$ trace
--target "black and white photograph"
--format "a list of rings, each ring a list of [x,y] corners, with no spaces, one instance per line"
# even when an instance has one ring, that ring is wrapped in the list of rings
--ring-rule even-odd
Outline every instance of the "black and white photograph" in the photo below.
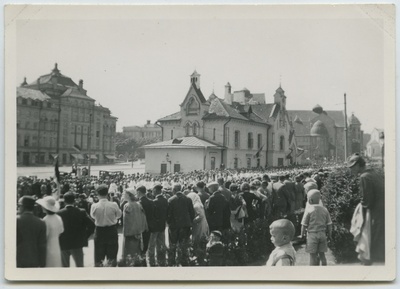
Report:
[[[393,3],[334,5],[323,4],[281,5],[253,4],[183,5],[5,5],[5,191],[4,195],[5,237],[5,279],[12,281],[177,281],[394,281],[396,274],[396,148],[395,85],[396,9]]]

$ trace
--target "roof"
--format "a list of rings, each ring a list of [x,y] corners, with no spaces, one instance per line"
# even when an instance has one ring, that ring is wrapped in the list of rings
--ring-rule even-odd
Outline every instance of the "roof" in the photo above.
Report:
[[[21,87],[17,87],[17,97],[28,98],[32,99],[37,100],[43,101],[51,99],[51,97],[44,93],[38,90]]]
[[[349,119],[349,124],[352,125],[361,125],[361,124],[358,118],[352,114]]]
[[[70,87],[60,96],[64,97],[71,96],[71,97],[75,97],[85,99],[95,100],[90,97],[86,95],[79,90],[79,88],[74,87]]]
[[[170,115],[164,117],[158,120],[159,122],[168,121],[176,121],[181,120],[181,113],[180,111],[175,113],[174,113]]]
[[[193,87],[201,102],[201,103],[205,103],[206,101],[206,100],[199,87],[199,90],[193,82],[191,85],[191,87]]]
[[[180,148],[178,149],[187,148],[216,148],[221,149],[224,147],[219,145],[205,140],[194,136],[189,136],[191,137],[185,137],[172,139],[165,141],[151,144],[143,146],[143,147],[147,149],[148,148],[152,149],[153,148]]]
[[[299,117],[304,124],[305,125],[307,124],[318,115],[318,114],[310,110],[288,110],[288,113],[291,120],[294,120],[297,115]],[[336,111],[325,111],[325,110],[321,113],[326,113],[329,117],[333,119],[337,127],[343,127],[345,126],[344,121],[344,115],[343,111],[340,110]]]
[[[274,106],[274,103],[269,103],[271,104],[263,104],[253,105],[252,108],[252,112],[265,121],[268,121],[269,118],[272,110]]]
[[[310,134],[313,136],[324,135],[328,135],[328,132],[324,124],[321,120],[319,120],[315,122],[311,129]]]

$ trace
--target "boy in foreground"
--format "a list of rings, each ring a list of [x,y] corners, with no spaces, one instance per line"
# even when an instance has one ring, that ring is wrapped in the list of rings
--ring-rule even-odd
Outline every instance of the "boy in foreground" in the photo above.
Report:
[[[292,222],[286,219],[280,219],[273,222],[270,226],[271,240],[276,248],[272,251],[267,262],[266,266],[295,266],[295,256],[296,252],[291,243],[291,239],[292,240],[295,233],[295,228]]]
[[[326,232],[328,229],[328,237],[331,238],[332,230],[332,222],[328,210],[320,204],[321,195],[319,190],[313,189],[308,192],[307,196],[310,206],[305,212],[301,224],[302,224],[301,231],[301,237],[304,237],[307,228],[307,235],[306,252],[310,254],[310,266],[319,266],[321,261],[321,266],[327,266],[327,261],[325,255],[327,251],[327,239]]]

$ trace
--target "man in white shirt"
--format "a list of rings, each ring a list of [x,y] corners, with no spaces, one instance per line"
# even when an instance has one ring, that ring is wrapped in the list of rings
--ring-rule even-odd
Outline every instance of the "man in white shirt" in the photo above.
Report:
[[[98,267],[102,266],[105,256],[114,268],[117,264],[118,242],[118,236],[117,225],[118,219],[123,215],[117,204],[113,202],[109,202],[107,198],[108,192],[108,187],[105,185],[100,185],[97,190],[99,201],[91,206],[90,216],[95,220],[95,230],[94,241],[95,249],[94,247],[95,262],[95,266]]]

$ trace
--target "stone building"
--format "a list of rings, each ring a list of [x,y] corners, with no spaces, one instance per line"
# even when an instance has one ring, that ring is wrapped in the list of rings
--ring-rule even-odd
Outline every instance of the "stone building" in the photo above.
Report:
[[[115,146],[114,141],[117,117],[112,116],[108,108],[95,104],[95,100],[87,95],[87,91],[83,87],[83,83],[81,79],[78,85],[69,77],[62,75],[56,64],[51,73],[41,76],[35,81],[29,84],[25,80],[17,89],[17,161],[19,165],[40,165],[53,163],[54,157],[59,154],[60,164],[70,164],[74,162],[85,164],[90,156],[92,163],[103,163],[112,162],[115,158]]]
[[[381,158],[382,156],[382,149],[383,145],[382,136],[384,132],[383,129],[380,129],[374,128],[372,132],[371,131],[370,139],[366,145],[366,150],[365,155],[368,157],[372,158],[377,157]]]
[[[312,110],[308,111],[290,110],[289,113],[290,120],[294,129],[297,147],[298,162],[302,163],[306,161],[345,161],[345,128],[344,111],[325,111],[321,106],[317,105]],[[348,119],[348,140],[347,151],[348,156],[357,152],[362,152],[363,133],[360,121],[353,113]]]
[[[142,126],[131,126],[123,127],[123,133],[128,137],[137,139],[138,138],[160,138],[161,140],[161,128],[160,126],[156,124],[152,124],[150,120],[149,121],[148,119],[146,124]]]
[[[217,97],[213,92],[206,100],[200,88],[200,75],[195,71],[190,77],[190,85],[189,90],[180,106],[179,111],[158,120],[162,133],[162,142],[145,146],[146,152],[146,171],[152,173],[186,171],[197,169],[232,168],[249,168],[271,166],[284,166],[293,162],[291,152],[295,146],[295,142],[286,109],[286,97],[282,88],[278,88],[274,96],[274,102],[267,104],[263,93],[252,93],[246,88],[233,92],[229,81],[225,87],[224,99]]]

